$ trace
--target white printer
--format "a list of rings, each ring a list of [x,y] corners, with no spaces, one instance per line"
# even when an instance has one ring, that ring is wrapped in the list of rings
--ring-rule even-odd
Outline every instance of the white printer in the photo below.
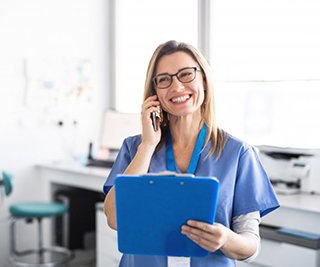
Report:
[[[307,149],[289,148],[270,146],[258,146],[260,157],[263,165],[277,193],[283,193],[288,194],[301,192],[314,193],[320,193],[320,149]]]
[[[305,206],[309,203],[319,203],[320,189],[320,150],[288,148],[271,146],[258,146],[261,160],[278,195],[281,207],[262,219],[262,223],[260,224],[261,250],[258,256],[254,261],[254,266],[279,267],[299,267],[303,266],[314,267],[320,267],[320,234],[319,230],[320,222],[320,210],[313,204],[311,209]]]

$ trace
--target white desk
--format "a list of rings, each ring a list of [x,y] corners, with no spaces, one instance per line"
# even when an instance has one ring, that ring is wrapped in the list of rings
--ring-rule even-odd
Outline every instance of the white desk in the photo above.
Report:
[[[320,195],[295,194],[297,195],[277,195],[281,205],[281,208],[269,214],[261,220],[263,224],[279,227],[283,227],[304,232],[316,234],[320,235]],[[280,242],[268,239],[261,239],[261,246],[262,248],[260,253],[254,262],[259,265],[280,267],[284,266],[299,267],[301,266],[320,267],[320,250],[317,250],[304,247],[285,242]],[[248,265],[239,265],[242,266],[250,266]]]
[[[49,164],[38,164],[36,167],[40,173],[43,191],[43,198],[48,201],[52,200],[55,186],[59,185],[68,186],[91,190],[98,192],[102,192],[103,186],[110,171],[110,169],[99,168],[95,167],[85,167],[75,163],[51,163]],[[118,266],[119,261],[121,254],[117,251],[116,232],[110,229],[107,225],[106,219],[102,209],[103,204],[101,203],[97,205],[96,214],[96,258],[97,266]],[[52,242],[51,222],[49,221],[44,227],[44,231],[45,239],[48,244]]]
[[[50,200],[51,193],[50,189],[50,185],[54,183],[82,188],[99,192],[102,192],[103,186],[110,171],[110,169],[99,168],[95,167],[87,167],[79,165],[80,164],[69,162],[71,163],[57,163],[39,164],[35,167],[39,170],[45,190],[47,190],[44,195],[46,197]]]
[[[54,163],[50,164],[40,164],[36,165],[41,178],[42,199],[46,201],[51,201],[53,198],[55,189],[60,186],[68,186],[90,190],[102,193],[103,186],[110,171],[110,169],[99,168],[95,167],[85,167],[75,163]],[[99,233],[96,237],[96,244],[105,244],[105,237],[109,237],[111,231],[108,227],[105,220],[103,212],[100,211],[99,216],[95,217],[98,219],[95,223],[101,223],[101,225],[96,225],[96,229],[99,229]],[[49,220],[44,223],[43,228],[44,241],[46,245],[51,244],[53,240],[52,226],[52,222]],[[97,262],[101,263],[101,267],[106,260],[103,258],[103,254],[98,252],[101,250],[97,247],[96,254]],[[117,248],[115,242],[109,245]]]
[[[318,234],[320,235],[320,195],[294,194],[296,195],[277,195],[280,202],[281,208],[269,214],[264,218],[262,220],[263,223],[274,226],[278,226],[290,228],[297,230]]]
[[[320,195],[278,195],[281,206],[281,208],[267,215],[262,221],[265,224],[281,227],[286,227],[311,233],[320,234]],[[57,164],[40,164],[36,166],[40,172],[42,183],[44,199],[51,200],[52,192],[52,185],[57,184],[71,186],[102,192],[102,188],[110,169],[105,169],[90,167],[82,167],[76,164],[63,163]],[[295,248],[290,245],[267,241],[262,244],[262,253],[267,252],[263,259],[258,257],[258,261],[266,266],[281,266],[271,260],[281,256],[279,253],[284,248],[288,255],[284,255],[294,263],[299,264],[299,252],[295,253]],[[315,255],[306,253],[305,257],[308,261]],[[105,225],[105,221],[102,216],[100,213],[100,219]],[[300,266],[298,265],[288,264],[283,266]],[[49,235],[50,226],[47,227],[47,234]],[[270,246],[270,252],[264,246]],[[315,266],[309,264],[303,266]]]

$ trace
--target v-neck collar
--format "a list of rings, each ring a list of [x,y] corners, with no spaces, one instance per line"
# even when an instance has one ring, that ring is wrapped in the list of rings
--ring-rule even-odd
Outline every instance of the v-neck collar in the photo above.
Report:
[[[200,158],[200,153],[203,147],[205,141],[206,133],[206,126],[204,123],[203,126],[197,138],[197,139],[188,168],[186,172],[186,173],[195,174],[196,169]],[[174,157],[172,141],[170,130],[168,132],[168,140],[166,154],[166,161],[167,169],[170,171],[177,172],[181,172],[177,165],[176,164]]]

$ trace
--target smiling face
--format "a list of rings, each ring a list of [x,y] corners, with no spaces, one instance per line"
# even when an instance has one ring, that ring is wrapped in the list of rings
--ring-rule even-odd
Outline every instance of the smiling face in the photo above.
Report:
[[[202,73],[200,71],[196,71],[196,76],[194,80],[187,83],[183,83],[178,80],[176,76],[172,77],[173,79],[172,83],[167,89],[156,89],[157,95],[163,109],[171,115],[176,116],[198,115],[201,116],[200,108],[204,100],[204,85]],[[186,52],[179,51],[162,57],[159,61],[156,69],[155,76],[166,73],[167,74],[177,74],[179,71],[188,67],[196,67],[197,69],[201,69],[198,63]]]

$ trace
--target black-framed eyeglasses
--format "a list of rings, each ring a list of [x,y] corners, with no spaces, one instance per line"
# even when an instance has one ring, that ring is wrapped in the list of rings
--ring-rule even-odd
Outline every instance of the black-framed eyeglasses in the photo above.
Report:
[[[187,67],[182,69],[181,69],[176,73],[175,74],[163,73],[159,74],[152,79],[154,84],[157,89],[164,89],[169,88],[173,81],[173,77],[176,76],[178,80],[182,83],[188,83],[193,81],[196,77],[196,73],[197,71],[201,71],[199,68],[195,67]]]

